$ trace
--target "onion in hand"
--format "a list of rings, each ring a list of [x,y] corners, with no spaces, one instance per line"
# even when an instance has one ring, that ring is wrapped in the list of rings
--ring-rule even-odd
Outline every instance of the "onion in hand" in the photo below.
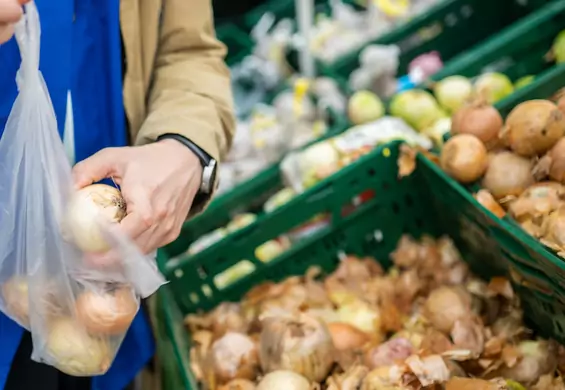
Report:
[[[109,243],[105,239],[101,230],[100,222],[118,223],[126,216],[126,204],[119,190],[113,187],[102,184],[95,184],[83,188],[77,191],[72,197],[68,207],[65,228],[79,249],[85,252],[95,253],[108,251],[110,247]]]

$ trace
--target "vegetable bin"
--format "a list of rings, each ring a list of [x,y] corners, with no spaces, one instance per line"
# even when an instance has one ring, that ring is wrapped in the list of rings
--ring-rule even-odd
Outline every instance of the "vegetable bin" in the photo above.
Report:
[[[565,306],[560,298],[565,296],[565,290],[545,274],[525,264],[520,259],[533,248],[516,240],[508,242],[505,231],[510,228],[507,221],[498,220],[471,201],[469,196],[439,174],[433,163],[423,157],[418,157],[416,170],[409,176],[399,179],[397,165],[400,144],[394,143],[382,146],[292,200],[270,214],[261,216],[256,222],[193,257],[165,262],[170,255],[166,248],[159,253],[161,268],[171,283],[158,293],[163,301],[162,314],[166,324],[167,334],[174,346],[176,363],[182,371],[182,379],[185,388],[195,390],[195,380],[190,370],[189,350],[190,339],[183,326],[183,314],[211,309],[222,301],[236,301],[254,285],[267,280],[279,281],[290,275],[303,274],[310,265],[317,265],[327,272],[332,271],[338,263],[340,253],[374,256],[386,266],[390,264],[389,255],[403,234],[418,236],[425,233],[435,236],[446,234],[451,237],[474,272],[481,276],[508,275],[513,281],[534,326],[544,335],[552,336],[561,342],[565,342]],[[330,212],[332,217],[330,226],[296,245],[266,265],[254,257],[254,249],[264,242],[280,235],[321,212]],[[241,260],[248,259],[255,267],[255,271],[221,290],[215,286],[215,277]],[[349,212],[344,212],[344,206],[349,206],[351,198],[372,189],[377,195]]]

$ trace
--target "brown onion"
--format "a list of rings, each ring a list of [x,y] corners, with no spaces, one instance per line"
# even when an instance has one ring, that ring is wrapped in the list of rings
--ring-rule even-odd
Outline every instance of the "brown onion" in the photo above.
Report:
[[[449,139],[445,144],[441,152],[440,163],[443,170],[450,176],[462,183],[470,183],[480,178],[484,173],[487,167],[487,151],[485,146],[478,138],[473,135],[467,134],[459,134]]]
[[[452,134],[471,134],[478,138],[489,148],[493,147],[498,141],[499,132],[503,126],[503,120],[497,109],[483,101],[477,101],[466,105],[456,111],[452,118],[451,130]]]
[[[564,113],[565,115],[565,94],[562,94],[557,101],[557,103],[556,104],[560,111]]]
[[[369,372],[365,378],[362,385],[361,390],[404,390],[407,388],[403,384],[403,377],[406,373],[406,367],[403,365],[393,365],[387,366],[379,367]]]
[[[496,199],[501,199],[510,196],[518,196],[534,183],[534,178],[532,172],[532,165],[530,160],[508,151],[503,151],[490,156],[488,167],[484,176],[482,184]]]
[[[424,314],[434,327],[445,333],[450,333],[454,326],[456,321],[467,318],[471,313],[471,296],[462,288],[442,286],[432,291],[425,302],[424,309]]]
[[[368,367],[372,369],[384,366],[389,366],[403,361],[411,355],[414,351],[413,345],[408,339],[400,337],[396,337],[367,351],[365,357],[365,362]]]
[[[540,159],[534,170],[534,174],[536,174],[538,181],[547,177],[555,181],[565,184],[565,137],[559,140],[544,157]]]
[[[488,381],[480,379],[473,378],[453,377],[447,382],[445,386],[445,390],[500,390],[506,388],[506,384],[503,382],[504,388],[499,383],[492,381]]]
[[[532,157],[540,155],[544,153],[555,145],[559,139],[565,135],[565,114],[559,110],[555,104],[548,100],[532,100],[521,103],[512,110],[508,116],[504,127],[501,133],[501,136],[506,144],[516,153],[522,156],[528,157]]]
[[[235,379],[224,385],[218,388],[218,390],[256,390],[256,386],[255,385],[252,381],[245,379]]]
[[[355,327],[346,323],[335,322],[327,324],[333,343],[333,344],[338,351],[351,350],[359,349],[366,343],[369,341],[369,335]]]
[[[314,382],[320,382],[325,379],[331,368],[334,361],[333,357],[334,349],[329,331],[323,323],[312,317],[302,314],[291,317],[273,317],[265,319],[260,339],[260,360],[262,369],[266,373],[278,370],[291,370]]]
[[[125,333],[136,315],[138,308],[138,301],[129,287],[121,287],[114,291],[97,293],[93,291],[84,291],[78,298],[75,305],[78,320],[84,325],[87,331],[94,334],[111,335],[117,335]]]
[[[474,196],[478,203],[480,204],[492,213],[499,218],[503,218],[506,213],[502,206],[497,202],[489,191],[484,189],[480,189]]]
[[[234,379],[247,379],[252,380],[256,377],[259,366],[257,347],[254,341],[246,335],[233,332],[229,332],[213,343],[209,355],[211,367],[214,373],[218,383],[226,383]]]

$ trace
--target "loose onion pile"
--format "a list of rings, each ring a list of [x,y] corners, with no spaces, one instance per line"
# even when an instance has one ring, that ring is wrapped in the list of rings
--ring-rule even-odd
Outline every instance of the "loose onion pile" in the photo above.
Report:
[[[28,279],[25,275],[16,275],[1,285],[3,303],[8,314],[26,328],[30,329],[30,321],[37,323],[32,331],[42,333],[38,336],[45,339],[41,356],[46,362],[55,366],[65,373],[76,376],[93,376],[105,373],[110,366],[120,341],[127,331],[137,312],[139,305],[138,299],[129,285],[109,284],[103,280],[87,282],[73,274],[66,275],[62,274]],[[119,190],[106,185],[97,184],[86,187],[76,192],[71,199],[62,228],[63,236],[86,254],[102,253],[108,251],[112,246],[104,229],[103,223],[118,223],[126,216],[126,206]],[[61,264],[59,268],[63,273],[68,264]]]
[[[508,212],[528,233],[565,258],[565,234],[561,233],[565,224],[565,112],[561,109],[565,104],[565,99],[558,93],[556,101],[544,100],[530,100],[517,105],[510,113],[504,122],[495,108],[483,102],[467,104],[455,113],[452,119],[452,138],[446,142],[441,152],[440,165],[449,176],[464,184],[480,181],[482,188],[475,196],[482,205],[499,217],[503,217]]]
[[[450,239],[425,237],[419,242],[405,235],[391,255],[394,266],[386,273],[373,258],[344,257],[337,269],[323,281],[318,278],[320,271],[315,267],[310,268],[304,277],[291,277],[280,283],[267,282],[255,287],[238,303],[224,303],[208,314],[187,316],[185,322],[193,337],[191,353],[192,368],[204,390],[409,390],[425,389],[476,390],[565,390],[563,379],[557,374],[565,369],[565,349],[554,342],[536,338],[522,323],[522,312],[509,282],[501,277],[486,283],[472,276]]]

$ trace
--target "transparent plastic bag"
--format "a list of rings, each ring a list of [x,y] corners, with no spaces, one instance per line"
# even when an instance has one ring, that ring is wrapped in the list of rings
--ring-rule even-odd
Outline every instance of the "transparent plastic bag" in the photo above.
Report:
[[[40,24],[36,7],[32,2],[25,6],[25,15],[16,27],[16,36],[23,61],[17,75],[19,94],[10,113],[3,136],[0,140],[0,203],[1,207],[0,244],[0,310],[31,332],[33,343],[32,359],[55,367],[68,374],[76,376],[91,376],[103,374],[109,369],[124,336],[139,308],[139,300],[155,292],[164,282],[152,259],[143,255],[94,204],[86,195],[104,198],[99,190],[104,189],[113,193],[109,208],[116,207],[126,215],[119,191],[109,186],[89,187],[85,190],[74,192],[70,165],[57,129],[56,118],[45,83],[39,69]],[[86,244],[98,244],[99,249],[113,253],[116,261],[101,268],[87,259],[95,255],[81,251],[76,243],[82,247]]]

